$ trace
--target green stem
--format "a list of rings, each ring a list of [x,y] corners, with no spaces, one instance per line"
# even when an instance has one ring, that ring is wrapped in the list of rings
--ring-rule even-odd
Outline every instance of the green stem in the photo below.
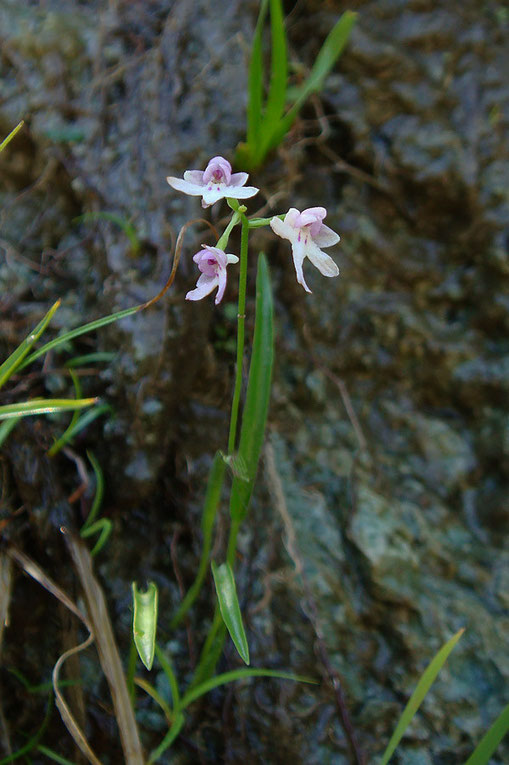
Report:
[[[241,227],[241,239],[239,285],[237,339],[236,374],[230,421],[227,455],[232,455],[235,449],[238,416],[242,384],[242,374],[244,350],[247,276],[249,222],[244,213],[240,211]],[[195,686],[212,675],[222,650],[226,634],[225,628],[217,603],[213,620],[201,653],[200,659],[192,680],[191,687]],[[229,536],[227,559],[231,566],[235,557],[238,532],[240,521],[232,520]]]
[[[227,452],[229,456],[234,452],[236,439],[238,415],[241,391],[242,387],[242,375],[244,348],[245,326],[245,314],[247,279],[248,243],[249,229],[249,223],[244,214],[241,214],[241,238],[240,261],[239,287],[238,310],[237,340],[236,373],[235,384],[232,404]]]
[[[227,227],[221,236],[216,245],[217,248],[224,250],[227,246],[230,234],[235,225],[237,225],[241,219],[241,214],[235,211]]]

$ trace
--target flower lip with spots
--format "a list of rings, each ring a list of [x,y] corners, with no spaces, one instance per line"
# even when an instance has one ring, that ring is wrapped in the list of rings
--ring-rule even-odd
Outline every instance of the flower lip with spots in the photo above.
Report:
[[[216,306],[222,300],[225,291],[227,279],[227,265],[238,262],[239,258],[232,254],[228,254],[219,248],[206,245],[202,245],[202,250],[194,255],[193,259],[202,273],[199,278],[195,289],[186,294],[186,300],[197,301],[207,296],[218,286],[218,290],[215,299]]]
[[[336,264],[330,256],[323,252],[321,248],[332,246],[340,241],[340,236],[322,222],[328,213],[324,207],[313,207],[300,212],[294,208],[289,209],[283,221],[275,215],[270,222],[271,228],[277,235],[290,241],[297,280],[307,292],[311,292],[305,281],[303,273],[303,261],[307,257],[324,276],[335,277],[340,273]]]
[[[247,199],[258,193],[259,189],[255,187],[245,185],[248,179],[248,174],[243,172],[233,173],[231,165],[224,157],[217,156],[210,160],[205,171],[193,170],[185,171],[183,179],[167,176],[167,182],[175,189],[194,196],[202,196],[202,207],[206,208],[223,198]]]

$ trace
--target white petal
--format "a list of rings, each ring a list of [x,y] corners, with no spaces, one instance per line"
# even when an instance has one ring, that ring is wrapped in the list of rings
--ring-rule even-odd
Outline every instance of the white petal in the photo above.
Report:
[[[305,256],[304,245],[302,241],[297,241],[292,244],[292,252],[294,264],[295,269],[298,283],[300,283],[309,294],[311,291],[306,283],[304,278],[302,265]]]
[[[248,186],[235,186],[229,185],[224,187],[224,192],[223,196],[232,198],[241,199],[249,198],[255,195],[259,192],[259,188]]]
[[[210,294],[219,283],[219,277],[217,276],[212,277],[201,274],[199,278],[195,289],[186,293],[186,300],[196,301],[201,299]]]
[[[202,206],[207,207],[213,204],[226,196],[227,186],[221,185],[218,192],[217,187],[210,190],[207,188],[202,188],[200,193],[203,197],[203,201]]]
[[[204,191],[203,186],[185,181],[185,180],[173,177],[167,177],[167,181],[171,187],[186,194],[196,196],[201,196]]]
[[[240,260],[239,259],[236,255],[230,254],[226,254],[228,264],[234,264],[238,262]]]
[[[247,173],[243,172],[239,172],[231,175],[230,181],[228,185],[236,187],[245,185],[249,177]]]
[[[305,254],[316,268],[325,276],[330,277],[334,277],[339,275],[339,269],[333,259],[316,246],[313,242],[309,242],[305,250]]]
[[[284,222],[278,217],[276,216],[271,219],[270,224],[271,227],[274,232],[275,233],[282,238],[287,239],[292,242],[297,241],[299,232],[291,226],[286,223],[286,218]]]
[[[319,247],[329,247],[339,242],[340,240],[340,236],[330,228],[322,223],[319,233],[315,236],[313,238],[314,243]]]
[[[222,299],[226,288],[227,278],[226,268],[219,271],[218,278],[218,291],[215,298],[215,304],[218,305]]]
[[[301,213],[295,208],[290,208],[286,214],[284,219],[284,223],[295,228],[295,224],[296,220],[300,217]]]
[[[204,171],[196,170],[189,170],[184,172],[184,180],[193,184],[200,185],[204,185],[203,180]]]

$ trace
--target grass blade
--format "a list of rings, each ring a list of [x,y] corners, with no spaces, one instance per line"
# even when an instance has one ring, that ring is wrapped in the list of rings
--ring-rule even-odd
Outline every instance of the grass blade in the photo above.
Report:
[[[326,77],[343,51],[348,41],[357,17],[357,13],[350,11],[345,11],[328,35],[318,55],[307,80],[299,90],[299,94],[295,102],[282,120],[278,129],[273,135],[271,142],[267,147],[267,151],[276,146],[281,142],[293,123],[300,109],[308,97],[313,93],[321,90]]]
[[[39,349],[28,356],[24,361],[19,368],[22,369],[50,350],[68,342],[73,339],[86,333],[95,330],[133,314],[144,308],[145,304],[141,304],[130,308],[114,313],[93,321],[69,331],[55,338],[47,343]]]
[[[172,697],[173,709],[180,709],[180,694],[177,679],[171,663],[157,644],[156,643],[155,649],[156,655],[167,678],[170,686]]]
[[[0,153],[7,145],[15,136],[24,125],[24,120],[21,120],[16,126],[0,144]]]
[[[221,674],[209,679],[197,686],[193,688],[185,694],[182,700],[181,708],[184,709],[200,697],[215,688],[233,681],[254,677],[269,677],[307,683],[316,684],[317,681],[308,677],[280,671],[267,669],[248,669],[243,668]]]
[[[509,703],[501,713],[481,740],[476,748],[464,765],[488,765],[490,759],[500,743],[509,730]]]
[[[35,415],[67,411],[78,409],[93,405],[97,402],[98,398],[88,398],[84,399],[40,399],[8,405],[0,406],[0,421],[14,417]]]
[[[172,744],[178,736],[185,722],[185,717],[180,711],[175,717],[174,721],[168,732],[159,746],[151,752],[147,765],[152,765]]]
[[[34,344],[42,334],[60,305],[59,299],[50,309],[39,323],[34,329],[22,342],[16,349],[0,366],[0,388],[20,366],[23,360]]]
[[[271,78],[267,103],[261,126],[261,132],[256,160],[261,161],[266,150],[266,146],[270,145],[272,135],[276,130],[280,122],[286,103],[287,77],[287,51],[286,38],[281,0],[270,0],[271,32]]]
[[[381,760],[381,765],[386,765],[389,761],[410,723],[431,687],[441,669],[445,663],[449,655],[463,634],[465,628],[462,628],[440,649],[426,669],[419,680],[417,686],[403,712]]]
[[[243,412],[238,454],[247,470],[248,480],[235,476],[232,485],[230,507],[231,518],[237,521],[245,516],[252,491],[258,463],[263,442],[270,398],[274,340],[273,321],[273,303],[269,271],[265,256],[262,252],[259,257],[256,287],[256,313],[253,345],[246,399]]]
[[[13,430],[17,423],[22,417],[21,414],[20,416],[7,419],[0,423],[0,448],[5,441],[12,430]]]
[[[249,665],[249,649],[237,595],[235,581],[232,569],[228,563],[224,563],[218,567],[212,561],[212,570],[220,609],[223,620],[233,641],[238,652],[245,664]]]
[[[263,86],[262,32],[268,5],[268,0],[262,0],[259,14],[255,30],[249,68],[248,81],[247,131],[247,145],[251,150],[259,143],[262,114]]]
[[[133,616],[133,637],[140,659],[148,670],[151,670],[153,662],[155,650],[155,639],[157,626],[158,606],[158,591],[155,582],[150,582],[146,592],[141,592],[138,588],[136,582],[132,582],[133,604],[134,611]]]
[[[48,456],[53,456],[59,451],[90,423],[106,412],[111,412],[113,408],[108,404],[103,404],[74,419],[66,430],[55,442],[48,452]]]

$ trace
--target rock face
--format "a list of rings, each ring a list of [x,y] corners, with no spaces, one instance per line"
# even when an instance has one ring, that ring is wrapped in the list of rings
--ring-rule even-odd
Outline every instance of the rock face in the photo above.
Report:
[[[464,625],[466,632],[396,754],[393,762],[461,764],[502,708],[507,677],[507,472],[509,465],[508,368],[507,151],[508,89],[502,60],[509,18],[499,2],[360,1],[352,41],[319,97],[307,105],[286,144],[252,180],[263,190],[249,210],[277,194],[274,212],[320,205],[328,208],[327,224],[342,234],[341,246],[330,251],[340,266],[341,278],[328,281],[310,267],[306,274],[313,296],[296,285],[288,246],[262,230],[253,243],[269,255],[277,310],[277,354],[268,450],[243,536],[237,572],[254,664],[327,677],[322,647],[340,678],[358,741],[369,763],[382,752],[420,673],[444,641]],[[176,0],[124,3],[68,3],[52,0],[40,8],[6,0],[0,6],[0,134],[26,115],[29,127],[0,157],[0,294],[2,359],[57,296],[63,299],[54,327],[69,327],[153,297],[165,281],[173,239],[187,219],[201,216],[196,199],[175,194],[164,177],[204,165],[213,154],[231,155],[244,130],[246,63],[258,4]],[[210,457],[226,444],[235,325],[231,284],[223,306],[184,303],[184,294],[195,282],[190,258],[203,240],[190,229],[175,287],[156,307],[81,340],[49,363],[54,373],[30,384],[29,395],[72,394],[60,368],[68,357],[96,350],[116,352],[111,364],[82,379],[86,395],[102,395],[114,407],[115,417],[94,424],[73,447],[79,455],[92,447],[104,470],[107,488],[103,510],[116,527],[100,563],[121,640],[129,639],[129,581],[154,577],[161,587],[161,632],[182,681],[189,669],[185,634],[169,635],[168,619],[180,597],[169,562],[171,545],[186,585],[193,580],[199,548],[200,509]],[[213,762],[333,764],[352,762],[329,684],[318,687],[258,682],[210,696],[201,717],[190,718],[184,742],[174,745],[181,762]],[[66,500],[79,481],[73,462],[60,454],[59,470],[45,467],[45,453],[61,423],[19,424],[4,447],[2,510],[10,514],[24,504],[25,516],[9,523],[9,532],[64,585],[73,583],[56,528],[76,519],[76,505]],[[54,624],[22,655],[10,636],[15,627],[39,635],[53,602],[39,603],[37,587],[17,582],[12,601],[13,626],[4,635],[4,658],[37,684],[47,679],[61,638]],[[297,4],[287,23],[292,59],[309,68],[343,5],[309,1]],[[40,713],[9,677],[6,720],[23,717],[27,731],[36,729]],[[149,748],[165,734],[164,721],[149,703],[140,703],[140,718]],[[90,735],[112,747],[111,721],[90,702]],[[203,640],[213,593],[207,588],[192,619],[196,642]],[[88,686],[102,694],[97,668],[87,664],[82,671]],[[105,211],[119,216],[120,223],[98,218],[75,222],[77,216]],[[55,722],[47,745],[65,737]],[[503,763],[509,751],[502,744],[492,762]],[[135,238],[124,234],[129,221]]]

